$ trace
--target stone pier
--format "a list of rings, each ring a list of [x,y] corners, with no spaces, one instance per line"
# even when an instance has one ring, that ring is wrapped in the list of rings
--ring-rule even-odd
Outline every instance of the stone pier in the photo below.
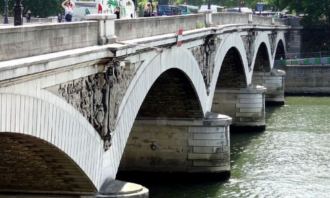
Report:
[[[186,120],[182,119],[178,120],[152,119],[137,120],[134,125],[123,155],[120,169],[124,171],[166,172],[197,173],[230,173],[230,147],[229,126],[231,123],[231,118],[227,116],[212,113],[202,120]]]
[[[256,85],[261,85],[267,88],[265,100],[267,104],[282,105],[285,103],[284,91],[285,83],[285,75],[286,75],[285,71],[276,69],[271,70],[273,71],[267,73],[261,72],[257,72],[253,74],[253,84]]]
[[[265,122],[265,96],[266,88],[262,86],[255,86],[253,87],[237,89],[221,89],[215,91],[212,109],[213,112],[216,112],[230,116],[233,120],[232,126],[237,127],[244,127],[253,128],[264,129],[266,125]]]

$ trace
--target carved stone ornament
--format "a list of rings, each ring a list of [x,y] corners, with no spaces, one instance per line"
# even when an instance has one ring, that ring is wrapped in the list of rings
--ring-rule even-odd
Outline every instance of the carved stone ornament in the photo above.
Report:
[[[213,36],[206,37],[204,40],[204,45],[198,46],[191,48],[190,49],[190,50],[192,54],[195,58],[198,63],[200,69],[203,76],[206,87],[207,88],[211,82],[214,69],[214,61],[218,46],[219,48],[221,41],[221,40],[217,38],[218,37],[211,35]]]
[[[271,49],[271,53],[273,56],[275,49],[277,34],[277,32],[273,31],[275,32],[273,32],[270,34],[268,34],[268,37]]]
[[[257,33],[253,31],[249,31],[247,35],[243,36],[242,37],[243,42],[246,53],[248,64],[251,69],[251,67],[252,61],[254,53],[254,43],[257,35],[256,35]]]
[[[133,64],[124,61],[112,60],[106,65],[106,69],[104,73],[99,73],[92,75],[67,82],[62,84],[47,88],[51,92],[63,98],[84,116],[100,135],[104,141],[104,146],[106,150],[111,146],[111,134],[114,130],[116,126],[117,118],[120,104],[129,85],[131,80],[133,77],[136,69]]]
[[[65,83],[61,84],[57,86],[57,90],[53,88],[50,90],[54,93],[62,97],[77,110],[89,121],[103,138],[108,132],[107,128],[105,125],[107,111],[108,113],[107,96],[109,91],[107,87],[107,81],[106,77],[104,73],[100,73],[75,80]]]

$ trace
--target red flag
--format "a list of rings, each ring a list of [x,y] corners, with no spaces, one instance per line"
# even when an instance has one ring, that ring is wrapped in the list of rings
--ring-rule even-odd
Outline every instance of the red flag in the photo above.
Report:
[[[99,2],[98,7],[98,13],[102,13],[102,11],[103,9],[101,4]]]

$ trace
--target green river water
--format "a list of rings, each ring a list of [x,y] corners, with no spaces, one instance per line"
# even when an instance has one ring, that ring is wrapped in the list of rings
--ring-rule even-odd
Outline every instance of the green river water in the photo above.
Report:
[[[149,188],[151,198],[205,198],[228,197],[299,197],[304,198],[311,197],[319,198],[330,197],[330,97],[286,97],[286,105],[279,107],[267,107],[267,126],[265,132],[253,133],[237,133],[231,134],[231,178],[225,182],[217,182],[219,181],[194,183],[172,181],[159,183],[155,180],[154,182],[142,184]]]

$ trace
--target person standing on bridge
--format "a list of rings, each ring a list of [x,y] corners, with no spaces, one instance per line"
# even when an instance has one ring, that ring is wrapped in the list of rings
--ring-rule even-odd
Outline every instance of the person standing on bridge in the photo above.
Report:
[[[62,2],[62,7],[64,8],[65,12],[65,21],[67,22],[71,22],[72,20],[73,14],[73,10],[75,6],[74,2],[70,0],[66,0]]]
[[[148,17],[152,16],[152,4],[149,2],[148,1],[144,9],[144,17]]]

